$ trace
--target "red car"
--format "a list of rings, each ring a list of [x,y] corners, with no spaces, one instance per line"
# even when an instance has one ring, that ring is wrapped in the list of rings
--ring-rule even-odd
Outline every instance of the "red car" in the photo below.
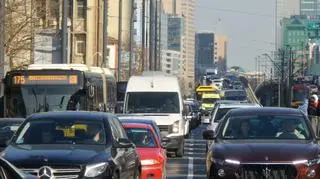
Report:
[[[123,123],[123,126],[126,131],[128,138],[135,144],[141,161],[142,167],[141,179],[148,179],[152,178],[157,179],[166,178],[166,170],[165,168],[167,160],[166,154],[166,150],[161,146],[161,142],[158,138],[152,126],[147,124],[135,123]]]

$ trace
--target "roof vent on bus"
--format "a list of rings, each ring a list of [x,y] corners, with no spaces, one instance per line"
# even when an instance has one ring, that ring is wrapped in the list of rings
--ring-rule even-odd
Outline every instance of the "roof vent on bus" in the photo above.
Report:
[[[83,64],[32,64],[28,66],[29,71],[30,70],[38,70],[53,69],[70,70],[71,70],[88,71],[89,69],[87,65]]]

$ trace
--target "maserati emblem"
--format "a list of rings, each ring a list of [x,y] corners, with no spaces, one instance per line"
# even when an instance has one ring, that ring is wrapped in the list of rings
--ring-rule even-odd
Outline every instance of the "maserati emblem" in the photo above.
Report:
[[[41,179],[54,179],[53,170],[52,168],[51,170],[51,168],[47,166],[44,166],[40,168],[38,172],[38,177]]]
[[[264,168],[262,172],[263,174],[266,178],[269,178],[271,174],[271,168],[270,170],[267,166],[265,169]]]

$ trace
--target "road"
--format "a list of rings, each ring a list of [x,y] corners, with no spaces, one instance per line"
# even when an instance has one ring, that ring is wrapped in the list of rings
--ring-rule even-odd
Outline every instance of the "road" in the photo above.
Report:
[[[205,162],[206,164],[205,155],[205,140],[202,139],[202,133],[205,129],[205,125],[200,125],[200,126],[192,131],[188,139],[185,140],[185,153],[184,157],[180,158],[176,158],[175,156],[170,157],[168,161],[166,171],[167,169],[167,178],[170,179],[202,179],[206,178],[206,169]]]

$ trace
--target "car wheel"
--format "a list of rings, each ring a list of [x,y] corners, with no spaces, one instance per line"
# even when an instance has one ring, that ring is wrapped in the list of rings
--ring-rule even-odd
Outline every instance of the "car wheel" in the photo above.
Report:
[[[183,157],[184,151],[184,145],[183,142],[179,149],[177,149],[176,153],[175,151],[176,157]]]

